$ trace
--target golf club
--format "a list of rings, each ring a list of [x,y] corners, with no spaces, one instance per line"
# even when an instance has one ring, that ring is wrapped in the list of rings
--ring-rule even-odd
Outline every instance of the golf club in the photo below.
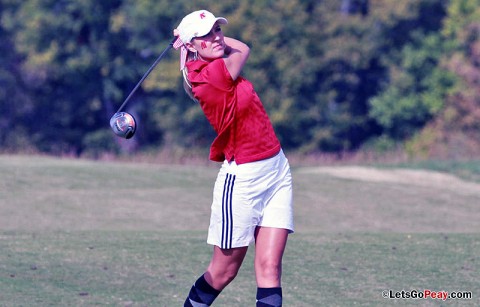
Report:
[[[172,48],[174,43],[178,39],[175,37],[163,51],[156,60],[146,72],[130,93],[119,108],[115,114],[111,117],[110,121],[110,125],[113,131],[116,135],[127,139],[132,138],[136,130],[136,122],[134,117],[130,114],[126,112],[121,112],[127,103],[143,82],[160,61],[168,51]]]

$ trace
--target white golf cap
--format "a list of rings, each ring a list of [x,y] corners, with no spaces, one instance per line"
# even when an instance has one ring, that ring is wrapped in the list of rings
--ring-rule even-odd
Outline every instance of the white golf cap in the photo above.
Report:
[[[191,13],[185,16],[177,28],[180,40],[185,44],[190,42],[194,37],[200,37],[208,34],[211,30],[214,25],[217,21],[221,24],[227,24],[228,22],[226,18],[220,17],[216,17],[210,12],[206,10],[200,10]]]

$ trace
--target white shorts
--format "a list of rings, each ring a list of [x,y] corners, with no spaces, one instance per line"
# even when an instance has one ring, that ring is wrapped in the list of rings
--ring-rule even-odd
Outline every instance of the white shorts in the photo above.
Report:
[[[254,241],[254,234],[257,226],[269,227],[286,229],[290,232],[294,232],[292,192],[292,178],[288,161],[281,150],[276,156],[264,160],[237,165],[234,161],[224,162],[218,174],[213,193],[212,209],[207,243],[226,249],[247,246]]]

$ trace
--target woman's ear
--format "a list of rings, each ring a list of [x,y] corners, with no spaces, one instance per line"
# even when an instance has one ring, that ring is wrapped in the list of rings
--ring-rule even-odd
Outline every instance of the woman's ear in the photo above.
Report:
[[[197,51],[193,45],[192,43],[186,43],[185,45],[188,50],[194,53],[197,52]]]

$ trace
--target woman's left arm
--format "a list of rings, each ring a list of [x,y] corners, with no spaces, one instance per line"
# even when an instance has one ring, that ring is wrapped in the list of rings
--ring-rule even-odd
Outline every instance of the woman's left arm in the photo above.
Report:
[[[225,54],[224,59],[227,69],[234,81],[240,74],[249,56],[250,48],[244,43],[238,40],[229,37],[225,37],[224,40],[226,45],[225,50]]]

